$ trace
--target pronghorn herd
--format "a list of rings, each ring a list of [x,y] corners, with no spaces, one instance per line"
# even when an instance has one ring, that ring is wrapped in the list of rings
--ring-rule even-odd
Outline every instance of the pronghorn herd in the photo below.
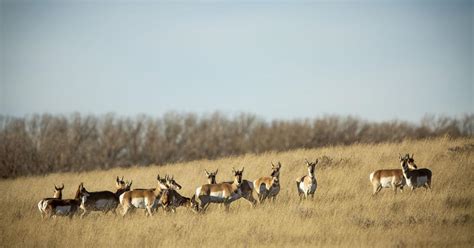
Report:
[[[176,208],[185,207],[197,213],[204,213],[211,203],[223,204],[228,211],[231,203],[242,198],[248,201],[252,207],[259,203],[265,202],[267,198],[273,202],[280,191],[280,171],[282,166],[279,161],[276,165],[272,163],[270,175],[261,177],[253,181],[243,179],[244,167],[240,170],[232,168],[233,180],[225,182],[217,182],[216,178],[218,171],[210,172],[205,170],[208,183],[197,187],[192,197],[186,197],[177,192],[183,187],[171,176],[157,176],[157,184],[155,188],[141,189],[131,189],[132,181],[124,181],[124,178],[116,177],[116,192],[102,191],[90,192],[80,183],[73,199],[63,199],[62,194],[65,185],[58,187],[55,185],[54,197],[41,199],[37,205],[42,217],[70,216],[70,218],[82,211],[79,216],[82,218],[92,211],[99,211],[104,213],[111,212],[115,213],[120,204],[120,212],[123,217],[133,209],[144,209],[145,215],[152,216],[160,207],[165,211],[176,212]],[[418,169],[412,155],[407,154],[403,156],[399,155],[401,169],[390,169],[376,170],[370,174],[370,181],[373,186],[373,195],[377,194],[382,188],[392,188],[395,193],[406,185],[413,190],[419,187],[431,189],[431,170],[424,168]],[[305,159],[308,174],[296,178],[297,193],[301,201],[309,198],[313,199],[318,185],[315,174],[316,166],[320,160],[316,159],[313,163]]]

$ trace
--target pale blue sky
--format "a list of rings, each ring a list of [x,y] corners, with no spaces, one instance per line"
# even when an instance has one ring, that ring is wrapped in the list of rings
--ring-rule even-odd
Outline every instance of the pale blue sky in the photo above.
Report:
[[[179,3],[140,1],[122,1],[118,4],[113,1],[8,1],[1,2],[1,50],[0,113],[19,116],[32,113],[70,113],[75,111],[98,114],[113,112],[123,115],[135,115],[141,113],[158,116],[168,111],[207,113],[218,110],[225,113],[250,112],[269,119],[278,118],[288,119],[314,117],[326,114],[353,115],[372,120],[401,119],[417,122],[425,113],[455,115],[473,111],[473,1],[364,1],[282,2],[278,3],[225,1],[213,2],[186,1]]]

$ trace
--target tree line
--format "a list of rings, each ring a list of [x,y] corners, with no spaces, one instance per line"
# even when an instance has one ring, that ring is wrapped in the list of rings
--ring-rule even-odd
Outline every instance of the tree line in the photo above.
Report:
[[[0,116],[0,177],[5,178],[62,171],[78,171],[137,165],[162,164],[200,159],[210,159],[247,153],[260,153],[270,151],[282,151],[299,148],[314,148],[331,145],[347,145],[355,143],[399,142],[405,139],[420,139],[445,135],[452,137],[472,137],[474,133],[474,114],[467,114],[457,118],[427,115],[417,124],[401,121],[370,122],[355,117],[327,116],[312,119],[267,121],[255,115],[242,113],[234,116],[226,115],[218,112],[206,115],[170,112],[158,118],[142,115],[131,118],[118,116],[114,114],[97,115],[82,115],[78,113],[67,115],[36,114],[24,117]]]

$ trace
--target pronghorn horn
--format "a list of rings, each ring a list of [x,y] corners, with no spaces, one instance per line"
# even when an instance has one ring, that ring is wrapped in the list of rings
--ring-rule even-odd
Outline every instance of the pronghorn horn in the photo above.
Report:
[[[218,169],[216,169],[215,174],[215,176],[218,172]]]
[[[413,160],[414,156],[414,155],[413,152],[411,157]]]
[[[232,171],[235,172],[235,168],[233,167],[232,166]]]
[[[122,176],[121,181],[125,180],[124,179],[124,176]]]
[[[316,159],[315,162],[316,165],[319,161],[319,159]]]
[[[62,189],[60,190],[64,189],[64,184],[62,182],[62,185],[60,189]]]
[[[132,185],[133,181],[132,179],[128,184],[129,187]]]
[[[275,168],[274,162],[273,164],[273,160],[271,163],[273,168],[274,166]]]
[[[306,163],[309,165],[311,163],[305,158]]]
[[[278,168],[281,168],[281,163],[282,162],[278,161]]]
[[[158,173],[157,178],[158,182],[160,179],[160,175]]]
[[[117,175],[116,180],[117,184],[119,181],[119,177]]]
[[[207,170],[206,168],[205,171],[206,175],[209,175],[210,174]]]
[[[244,172],[244,168],[243,166],[241,172],[243,173]]]
[[[55,190],[59,190],[57,186],[55,185],[57,184],[54,184]]]

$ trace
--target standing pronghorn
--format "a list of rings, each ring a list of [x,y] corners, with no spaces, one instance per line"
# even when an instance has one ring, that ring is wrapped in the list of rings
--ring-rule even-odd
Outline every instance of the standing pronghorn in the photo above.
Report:
[[[55,189],[54,194],[52,198],[44,198],[38,202],[38,208],[41,214],[41,216],[43,219],[46,213],[45,210],[48,202],[52,199],[62,199],[62,190],[64,189],[64,185],[63,183],[61,187],[57,187],[55,184],[54,187]]]
[[[392,188],[396,194],[398,187],[402,192],[405,185],[406,185],[406,181],[403,175],[403,171],[400,169],[383,169],[381,170],[377,170],[371,173],[369,177],[370,181],[373,186],[373,195],[377,194],[383,188]],[[410,169],[416,169],[416,165],[410,163]],[[402,158],[400,154],[400,160]]]
[[[317,158],[315,162],[309,162],[309,161],[305,159],[307,165],[308,175],[303,176],[296,179],[296,182],[298,194],[300,198],[300,200],[304,198],[307,199],[310,194],[312,199],[314,198],[314,194],[317,188],[317,181],[315,175],[314,176],[316,166],[319,161]]]
[[[125,216],[130,209],[131,208],[139,208],[146,209],[145,215],[152,216],[152,211],[158,202],[162,195],[163,191],[169,189],[167,177],[162,179],[159,174],[157,177],[158,187],[150,189],[135,189],[131,191],[128,191],[120,195],[120,203],[123,209],[122,215]],[[182,188],[178,184],[176,187]]]
[[[198,212],[199,208],[194,196],[194,194],[192,198],[185,197],[180,194],[176,191],[176,185],[180,185],[173,180],[175,179],[166,177],[167,181],[167,185],[169,189],[165,190],[164,191],[161,197],[160,202],[164,210],[169,211],[176,212],[176,208],[182,206],[186,207],[190,209],[195,212]]]
[[[68,216],[71,218],[76,213],[79,208],[81,201],[80,196],[82,187],[82,183],[81,183],[78,188],[76,192],[75,197],[74,199],[65,199],[67,200],[59,199],[52,199],[48,200],[45,204],[44,212],[46,216],[50,217],[61,216]]]
[[[280,182],[279,178],[281,166],[281,162],[278,162],[276,166],[275,166],[272,161],[272,171],[271,176],[262,177],[254,181],[253,184],[255,190],[258,196],[259,202],[262,203],[267,198],[271,198],[273,202],[280,190]]]
[[[255,206],[256,202],[257,202],[253,196],[253,191],[254,187],[253,186],[253,182],[243,179],[240,186],[241,193],[243,198],[248,201],[251,205],[251,206]],[[218,170],[214,172],[209,172],[205,170],[206,175],[208,178],[208,184],[217,184],[216,177]],[[228,181],[225,183],[232,183],[232,181]]]
[[[233,169],[234,179],[233,183],[226,182],[214,184],[206,184],[201,186],[197,188],[195,196],[200,202],[200,211],[205,211],[210,203],[223,203],[225,206],[225,210],[228,211],[230,204],[241,197],[241,193],[240,186],[241,185],[244,168],[243,167],[241,171]]]
[[[81,182],[81,196],[82,202],[80,207],[83,211],[80,218],[82,218],[91,211],[101,211],[105,213],[112,211],[115,215],[116,209],[119,203],[119,198],[122,194],[130,189],[132,182],[126,183],[122,180],[117,177],[116,181],[116,185],[117,189],[115,193],[108,191],[88,192]]]
[[[411,159],[408,153],[404,158],[400,158],[400,161],[403,172],[403,174],[406,180],[406,184],[410,187],[412,191],[417,188],[419,187],[423,187],[427,189],[431,189],[431,180],[432,174],[431,170],[424,168],[420,169],[410,170],[411,165],[416,167],[416,166],[414,162],[413,153]]]

